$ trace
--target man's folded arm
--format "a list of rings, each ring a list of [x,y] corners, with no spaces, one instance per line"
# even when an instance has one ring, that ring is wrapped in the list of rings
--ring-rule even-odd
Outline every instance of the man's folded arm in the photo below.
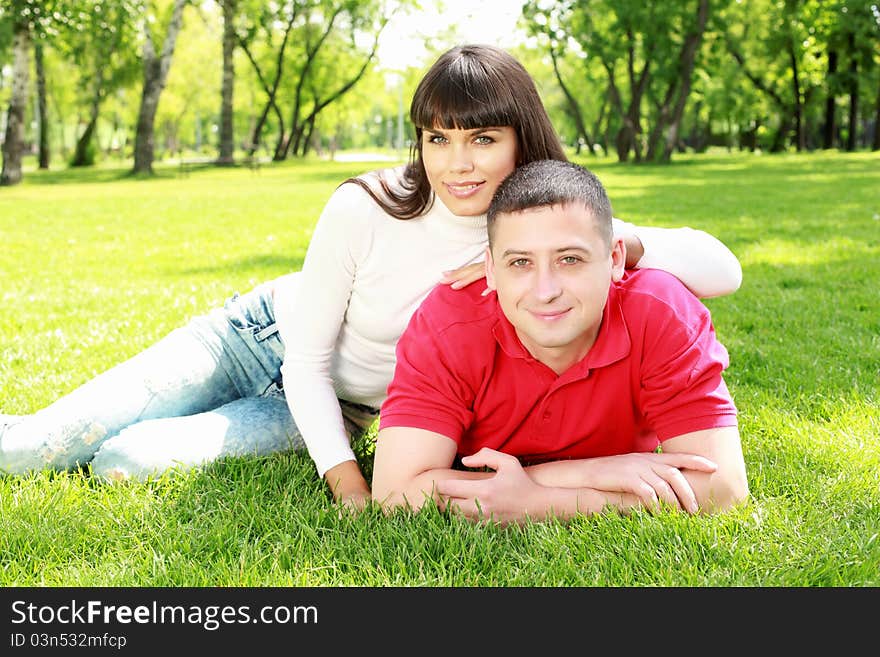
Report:
[[[662,452],[670,454],[683,453],[700,455],[717,464],[717,469],[711,473],[688,471],[684,473],[696,495],[703,513],[712,513],[729,509],[745,501],[749,495],[748,484],[739,431],[736,426],[726,426],[687,433],[665,440],[662,444]]]
[[[379,431],[375,453],[372,486],[372,499],[388,510],[398,506],[408,506],[415,510],[420,509],[427,500],[433,498],[441,508],[445,508],[444,502],[436,492],[436,482],[451,478],[460,479],[478,479],[488,477],[491,473],[461,471],[452,469],[457,449],[457,443],[448,437],[436,432],[410,427],[387,427]]]
[[[662,443],[662,454],[625,454],[586,459],[579,459],[549,462],[525,468],[530,477],[542,486],[574,489],[591,488],[602,491],[632,494],[622,498],[616,494],[609,495],[608,502],[622,510],[621,505],[644,505],[654,493],[663,498],[662,492],[670,485],[669,494],[674,494],[684,508],[689,510],[687,500],[694,500],[702,513],[712,513],[729,509],[748,498],[748,486],[739,433],[735,425],[691,432],[668,439]]]

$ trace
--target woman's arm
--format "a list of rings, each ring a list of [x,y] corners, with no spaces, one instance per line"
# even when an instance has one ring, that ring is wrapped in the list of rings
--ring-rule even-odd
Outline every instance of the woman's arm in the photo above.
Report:
[[[628,250],[627,267],[662,269],[673,274],[699,298],[708,298],[722,296],[735,292],[742,283],[742,268],[736,256],[718,239],[706,232],[686,227],[676,228],[644,227],[631,224],[614,218],[614,235],[623,238]],[[640,249],[642,253],[636,262],[631,261]],[[630,250],[635,251],[631,257]]]
[[[371,201],[363,190],[352,184],[345,184],[336,190],[325,207],[314,230],[300,274],[276,285],[274,300],[276,320],[286,352],[281,370],[287,403],[320,476],[325,477],[338,502],[369,498],[369,488],[358,466],[345,429],[342,412],[331,375],[331,364],[337,338],[344,319],[353,285],[358,251],[367,239],[362,230],[367,223],[358,219]]]

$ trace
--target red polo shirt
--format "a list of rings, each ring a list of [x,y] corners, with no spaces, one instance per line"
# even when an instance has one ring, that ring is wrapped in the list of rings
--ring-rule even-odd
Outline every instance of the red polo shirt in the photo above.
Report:
[[[727,350],[716,340],[708,309],[673,276],[658,270],[627,271],[622,282],[612,284],[597,340],[583,359],[560,375],[530,355],[501,311],[495,294],[481,297],[482,285],[471,285],[457,292],[444,285],[437,286],[415,313],[397,345],[397,366],[380,414],[380,429],[396,426],[426,429],[457,441],[459,457],[474,453],[484,446],[518,456],[525,463],[656,450],[659,441],[694,431],[736,425],[736,409],[721,375],[728,364]]]

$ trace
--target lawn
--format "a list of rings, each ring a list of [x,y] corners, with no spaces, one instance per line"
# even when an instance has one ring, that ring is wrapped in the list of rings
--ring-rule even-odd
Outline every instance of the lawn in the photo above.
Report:
[[[639,224],[701,228],[718,236],[740,257],[744,272],[743,287],[732,296],[705,301],[732,359],[726,378],[737,403],[752,496],[749,505],[721,517],[692,517],[679,514],[606,515],[518,527],[477,526],[436,512],[340,515],[304,453],[227,460],[210,467],[144,483],[100,484],[81,472],[0,477],[0,586],[879,586],[880,578],[880,155],[866,153],[756,156],[720,153],[678,157],[672,166],[622,166],[607,160],[582,160],[606,183],[616,215]],[[237,292],[300,267],[320,207],[341,179],[379,165],[361,162],[294,162],[251,169],[202,169],[181,177],[175,167],[159,168],[154,180],[132,180],[121,170],[27,172],[23,185],[0,189],[0,300],[0,412],[33,412]],[[370,470],[370,437],[357,443],[362,464]]]

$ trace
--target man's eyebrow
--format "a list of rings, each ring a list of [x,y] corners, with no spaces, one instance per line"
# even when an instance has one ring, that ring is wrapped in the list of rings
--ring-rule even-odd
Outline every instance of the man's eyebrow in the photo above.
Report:
[[[593,252],[590,248],[579,245],[562,246],[554,251],[555,253],[559,253],[571,251],[578,251],[585,254],[590,254]],[[528,250],[514,249],[507,249],[502,253],[502,257],[506,257],[512,255],[531,255],[534,253]]]

